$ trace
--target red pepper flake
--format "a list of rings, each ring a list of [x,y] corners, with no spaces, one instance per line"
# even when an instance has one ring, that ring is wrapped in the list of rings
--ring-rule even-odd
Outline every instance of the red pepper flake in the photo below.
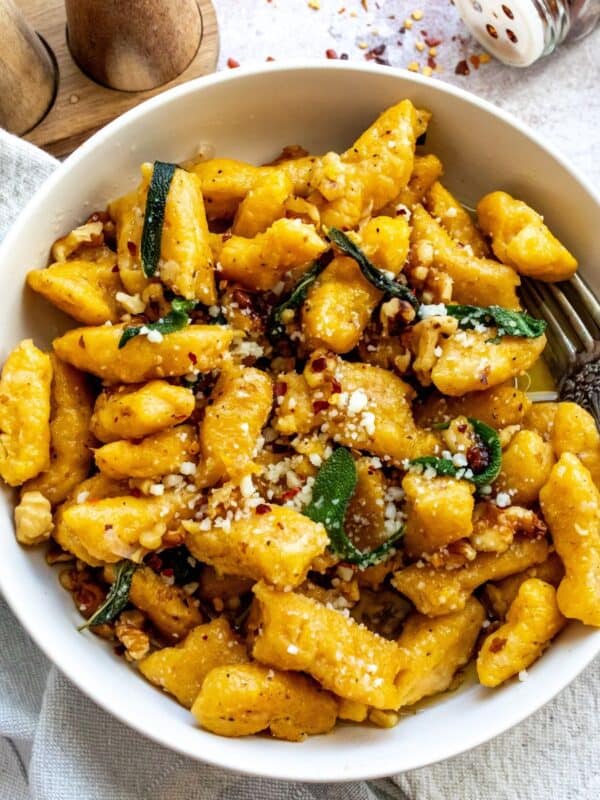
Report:
[[[427,60],[427,65],[434,71],[437,67],[437,63],[434,57],[430,55]]]
[[[267,504],[262,504],[262,503],[258,505],[257,505],[255,510],[257,514],[261,515],[272,512],[271,511],[271,506]]]
[[[224,243],[231,239],[233,235],[231,231],[227,231],[222,234],[222,242]]]
[[[112,273],[117,273],[119,272],[119,268],[118,265],[114,265],[111,270]]]
[[[128,241],[127,243],[127,247],[128,251],[133,258],[137,255],[137,247],[136,243],[132,241]]]
[[[334,49],[330,48],[325,51],[326,58],[329,59],[337,59],[338,57],[337,53]]]
[[[480,59],[479,55],[475,54],[469,57],[469,60],[473,66],[476,70],[479,68],[480,64]]]
[[[293,488],[286,491],[281,495],[280,501],[285,502],[292,499],[299,493],[300,489],[298,488]]]
[[[137,498],[141,497],[141,493],[140,489],[136,488],[134,488],[130,490],[131,497],[132,496]]]
[[[227,67],[231,69],[236,68],[240,66],[240,63],[235,59],[231,57],[227,59]]]
[[[467,62],[464,58],[456,64],[455,70],[455,74],[459,75],[466,76],[470,74],[470,69]]]
[[[152,554],[148,559],[146,563],[152,569],[158,573],[162,567],[162,560],[157,554]]]
[[[275,61],[274,57],[270,56],[267,56],[266,58],[266,62],[271,62]]]
[[[442,39],[432,37],[428,37],[424,39],[425,44],[429,47],[436,47],[442,44]]]
[[[331,393],[334,394],[341,393],[342,389],[342,387],[339,381],[334,377],[332,377],[331,382]]]
[[[197,357],[195,353],[191,352],[189,352],[188,355],[188,357],[191,363],[195,365],[196,365],[197,361]]]
[[[326,369],[327,365],[327,359],[323,356],[317,358],[313,360],[311,364],[311,368],[312,372],[318,373],[322,372]]]
[[[492,641],[489,649],[491,653],[496,653],[501,651],[505,646],[507,642],[506,638],[499,637],[495,637]]]
[[[364,56],[366,60],[370,61],[374,61],[379,64],[384,65],[389,65],[388,59],[384,58],[384,54],[386,50],[386,46],[383,42],[368,51]]]
[[[282,381],[277,381],[274,386],[274,395],[277,399],[277,397],[284,397],[287,392],[288,387],[286,382]]]
[[[312,406],[314,413],[319,413],[329,408],[329,401],[314,401]]]
[[[174,572],[173,568],[169,567],[168,567],[163,570],[162,569],[161,575],[165,576],[165,577],[169,578],[174,576]]]

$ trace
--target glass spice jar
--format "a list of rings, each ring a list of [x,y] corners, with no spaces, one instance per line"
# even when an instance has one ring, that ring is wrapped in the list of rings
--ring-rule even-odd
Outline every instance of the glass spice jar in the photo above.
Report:
[[[600,0],[453,0],[465,23],[475,37],[492,55],[509,65],[525,67],[551,52],[564,41],[578,39],[590,33],[600,18]]]

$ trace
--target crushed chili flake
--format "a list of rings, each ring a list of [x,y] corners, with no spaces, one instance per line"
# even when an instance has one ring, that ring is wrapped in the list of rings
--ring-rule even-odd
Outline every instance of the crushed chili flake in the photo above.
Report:
[[[429,55],[427,61],[427,65],[431,70],[435,70],[437,67],[437,63],[435,59],[432,55]]]
[[[271,62],[275,61],[274,57],[270,56],[267,56],[265,60],[267,61],[265,62]]]
[[[300,488],[293,488],[287,490],[281,495],[280,500],[284,502],[292,499],[300,492]]]
[[[128,251],[133,258],[137,255],[137,247],[136,243],[132,241],[128,241],[127,243],[127,247]]]
[[[330,48],[325,51],[326,58],[331,59],[337,59],[338,57],[337,53],[334,49]]]
[[[282,381],[277,381],[274,386],[274,397],[284,397],[287,392],[288,387],[286,382]]]
[[[262,503],[257,505],[255,510],[257,514],[261,515],[272,512],[271,511],[271,506],[267,504],[262,504]]]
[[[227,67],[231,69],[236,68],[240,66],[240,63],[235,59],[231,57],[227,59]]]
[[[173,568],[169,567],[168,567],[163,570],[162,569],[161,575],[162,575],[169,578],[174,576],[174,572]]]
[[[442,40],[438,38],[430,37],[426,37],[424,40],[426,45],[431,48],[433,48],[437,47],[442,44]]]
[[[327,359],[322,356],[313,360],[311,364],[311,371],[317,373],[322,372],[326,369],[327,365]]]
[[[455,69],[455,74],[465,76],[470,74],[470,70],[467,60],[463,59],[457,63]]]
[[[152,554],[148,559],[146,563],[152,569],[157,572],[162,568],[162,560],[157,554]]]
[[[314,413],[319,413],[329,408],[329,401],[314,401],[312,406]]]
[[[189,352],[188,355],[188,357],[191,363],[195,365],[197,362],[197,357],[195,353],[191,352]]]

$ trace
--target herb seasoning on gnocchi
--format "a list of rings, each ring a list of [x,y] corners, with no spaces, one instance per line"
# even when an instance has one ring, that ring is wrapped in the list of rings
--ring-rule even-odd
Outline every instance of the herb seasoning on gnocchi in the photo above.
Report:
[[[46,353],[26,339],[6,358],[0,381],[0,477],[21,492],[15,511],[16,537],[23,546],[47,545],[49,565],[64,561],[59,582],[71,593],[86,629],[108,640],[145,678],[191,711],[190,719],[217,735],[240,736],[263,732],[292,741],[331,730],[339,720],[389,727],[423,697],[448,690],[465,664],[474,658],[480,682],[491,687],[524,674],[570,618],[600,627],[600,436],[590,415],[574,403],[532,404],[514,380],[535,366],[545,346],[544,323],[522,312],[518,290],[521,274],[549,282],[570,277],[578,264],[531,207],[501,191],[490,191],[472,217],[442,183],[443,165],[435,155],[418,152],[431,116],[406,100],[388,109],[343,153],[309,154],[298,146],[288,147],[269,164],[257,166],[224,158],[142,166],[141,184],[53,244],[51,265],[29,273],[26,283],[76,322]]]

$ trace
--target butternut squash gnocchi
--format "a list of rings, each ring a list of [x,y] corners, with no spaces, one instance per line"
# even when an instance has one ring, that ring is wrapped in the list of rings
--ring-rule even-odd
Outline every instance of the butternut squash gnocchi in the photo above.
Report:
[[[489,191],[473,216],[443,184],[443,163],[420,144],[431,115],[405,99],[384,112],[346,151],[312,155],[295,145],[265,166],[225,158],[142,165],[140,184],[54,243],[48,268],[30,271],[27,286],[73,318],[73,328],[55,339],[48,354],[26,339],[7,356],[0,379],[0,476],[9,486],[22,488],[15,512],[16,537],[23,546],[47,546],[49,563],[70,562],[59,577],[84,618],[81,627],[112,641],[148,682],[174,697],[203,728],[223,736],[269,735],[293,741],[332,730],[337,720],[390,727],[402,718],[398,711],[458,684],[463,666],[475,657],[480,682],[491,687],[525,673],[570,618],[600,627],[600,437],[592,417],[574,403],[533,404],[515,381],[538,362],[546,344],[545,323],[520,310],[520,274],[550,281],[568,278],[578,265],[535,210],[504,192]]]

